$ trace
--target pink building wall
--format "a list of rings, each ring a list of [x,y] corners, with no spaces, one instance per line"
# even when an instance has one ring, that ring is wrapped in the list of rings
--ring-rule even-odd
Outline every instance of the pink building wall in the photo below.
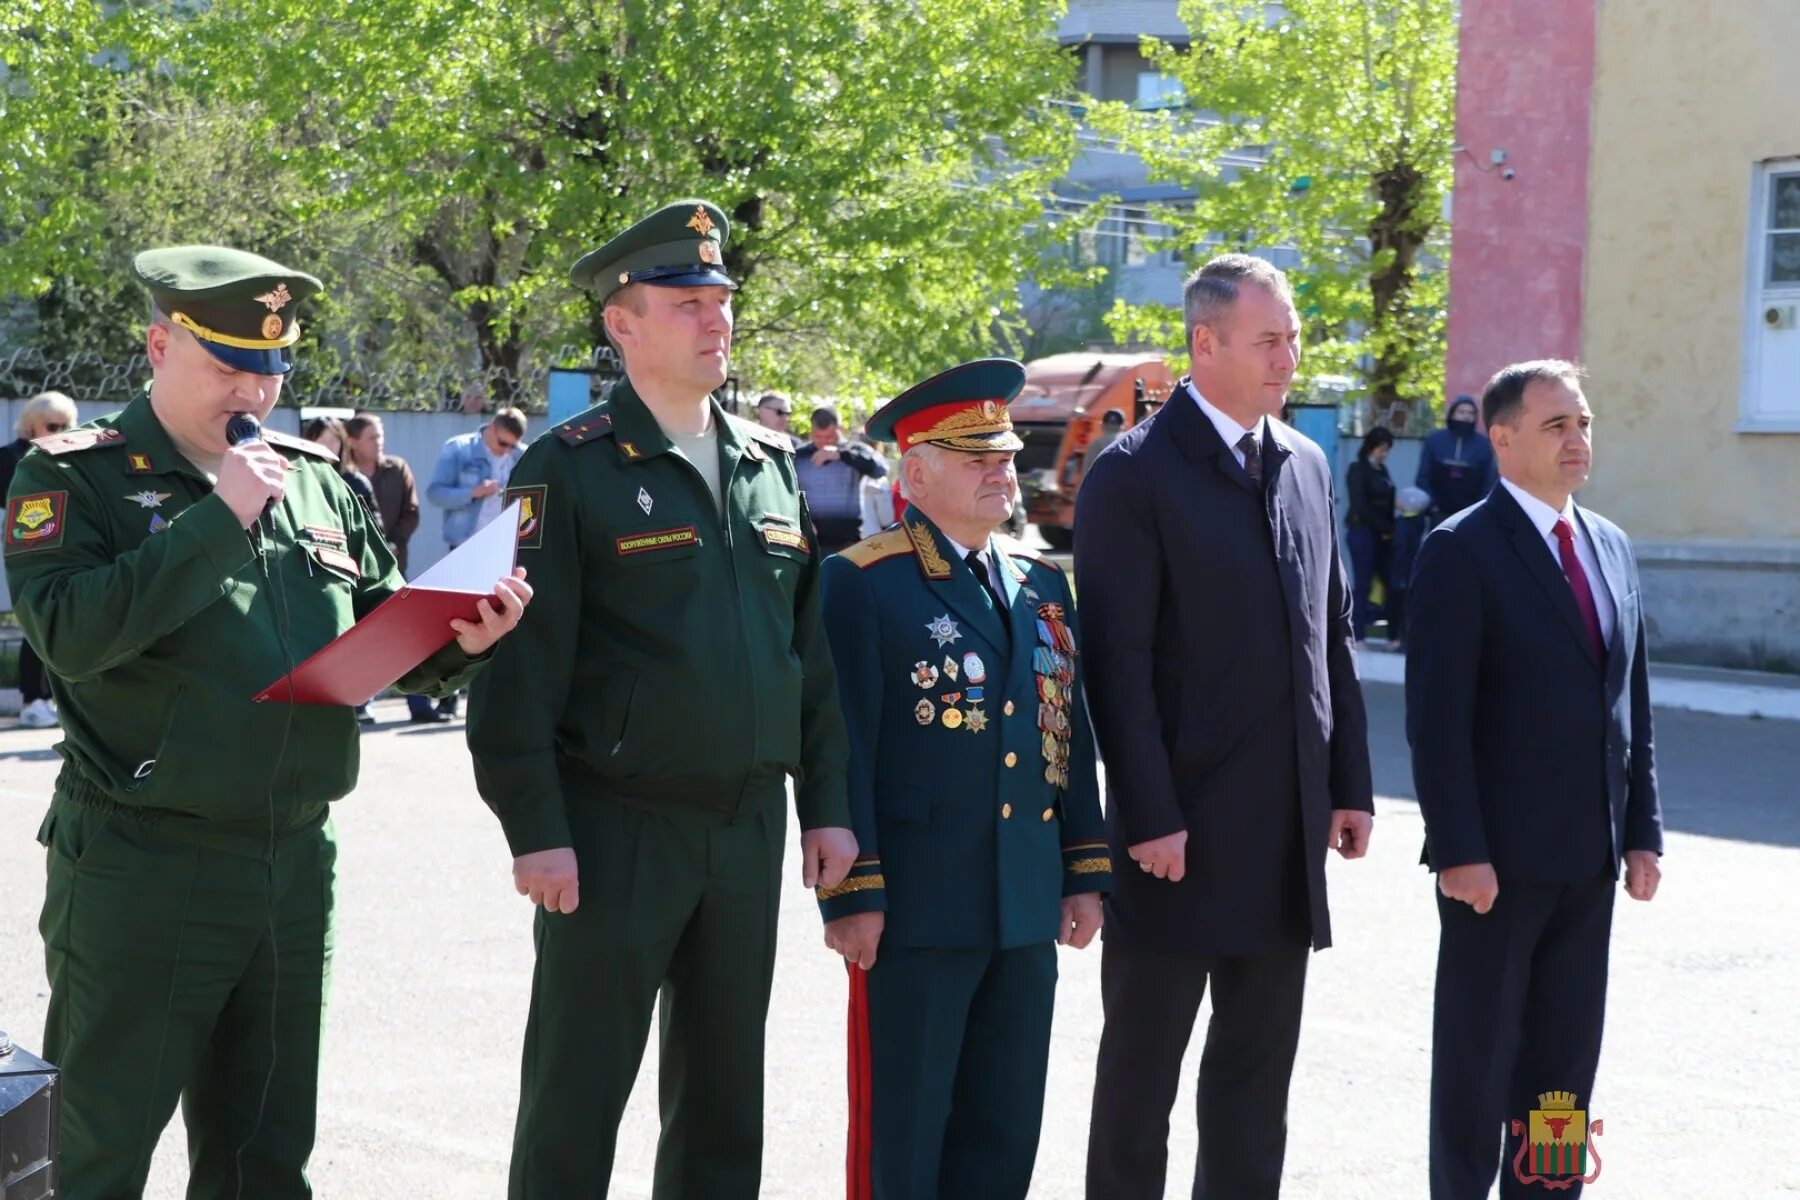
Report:
[[[1466,152],[1457,154],[1453,195],[1446,384],[1448,393],[1477,395],[1493,372],[1510,362],[1543,357],[1580,358],[1584,267],[1587,234],[1590,109],[1595,59],[1595,0],[1463,0],[1458,67],[1457,135]],[[1506,162],[1495,166],[1489,159],[1494,150],[1505,150]]]

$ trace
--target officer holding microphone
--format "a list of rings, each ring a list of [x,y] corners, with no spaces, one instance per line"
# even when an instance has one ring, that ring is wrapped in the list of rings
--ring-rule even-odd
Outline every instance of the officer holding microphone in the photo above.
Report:
[[[155,299],[145,343],[153,380],[124,410],[39,441],[19,465],[0,530],[0,549],[22,629],[45,663],[63,719],[62,768],[39,837],[47,849],[47,894],[40,922],[51,992],[44,1055],[62,1067],[62,1194],[75,1200],[141,1195],[156,1142],[180,1098],[186,1120],[194,1196],[310,1197],[304,1169],[314,1140],[319,1045],[331,955],[335,844],[327,806],[353,789],[358,769],[358,723],[351,707],[252,703],[253,698],[404,585],[390,550],[321,447],[258,427],[277,403],[300,333],[295,310],[322,286],[315,277],[241,250],[190,245],[138,254],[133,270]],[[499,582],[476,622],[451,621],[455,640],[400,681],[401,690],[440,694],[465,685],[532,597],[521,571]]]

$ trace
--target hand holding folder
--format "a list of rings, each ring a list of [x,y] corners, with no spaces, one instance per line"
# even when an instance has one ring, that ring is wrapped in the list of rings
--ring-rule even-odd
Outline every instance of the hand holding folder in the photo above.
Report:
[[[415,580],[400,589],[352,627],[254,697],[255,702],[275,701],[302,704],[356,706],[375,696],[460,635],[450,622],[457,619],[481,627],[479,604],[484,599],[497,613],[505,610],[495,592],[498,581],[511,576],[515,554],[518,522],[515,504],[509,507]]]

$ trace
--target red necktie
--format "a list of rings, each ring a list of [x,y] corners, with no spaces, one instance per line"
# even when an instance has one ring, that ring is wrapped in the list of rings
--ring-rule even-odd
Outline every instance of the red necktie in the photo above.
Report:
[[[1553,530],[1558,540],[1561,565],[1571,587],[1578,608],[1588,631],[1598,660],[1605,662],[1606,650],[1596,604],[1587,576],[1575,548],[1573,526],[1566,517],[1559,517]]]

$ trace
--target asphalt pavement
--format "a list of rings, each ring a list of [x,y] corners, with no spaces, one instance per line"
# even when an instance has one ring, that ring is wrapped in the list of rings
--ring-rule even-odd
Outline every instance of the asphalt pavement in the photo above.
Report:
[[[1800,998],[1800,723],[1658,710],[1659,769],[1669,832],[1661,894],[1648,906],[1620,899],[1615,925],[1607,1036],[1597,1094],[1579,1100],[1605,1122],[1594,1198],[1800,1198]],[[505,841],[474,792],[460,726],[407,726],[400,702],[379,704],[383,723],[364,735],[362,784],[335,814],[341,846],[338,939],[313,1178],[321,1198],[490,1199],[503,1196],[531,966],[530,909],[511,889]],[[1367,683],[1379,809],[1370,857],[1329,867],[1337,945],[1311,960],[1306,1018],[1291,1102],[1286,1196],[1330,1200],[1423,1197],[1431,989],[1437,928],[1428,875],[1416,864],[1421,833],[1403,741],[1399,688]],[[845,991],[842,966],[821,947],[817,912],[790,857],[770,1035],[764,1195],[772,1200],[833,1200],[843,1194]],[[57,766],[54,732],[0,730],[0,1025],[25,1047],[38,1046],[47,996],[36,923],[43,882],[42,852],[33,839]],[[1100,1014],[1097,949],[1062,952],[1052,1064],[1034,1198],[1079,1198]],[[612,1197],[648,1198],[657,1130],[654,1037],[621,1136]],[[1200,1038],[1185,1049],[1187,1083],[1172,1118],[1169,1197],[1187,1197],[1195,1151],[1192,1081]],[[148,1196],[160,1200],[182,1196],[185,1141],[177,1117],[159,1147]]]

